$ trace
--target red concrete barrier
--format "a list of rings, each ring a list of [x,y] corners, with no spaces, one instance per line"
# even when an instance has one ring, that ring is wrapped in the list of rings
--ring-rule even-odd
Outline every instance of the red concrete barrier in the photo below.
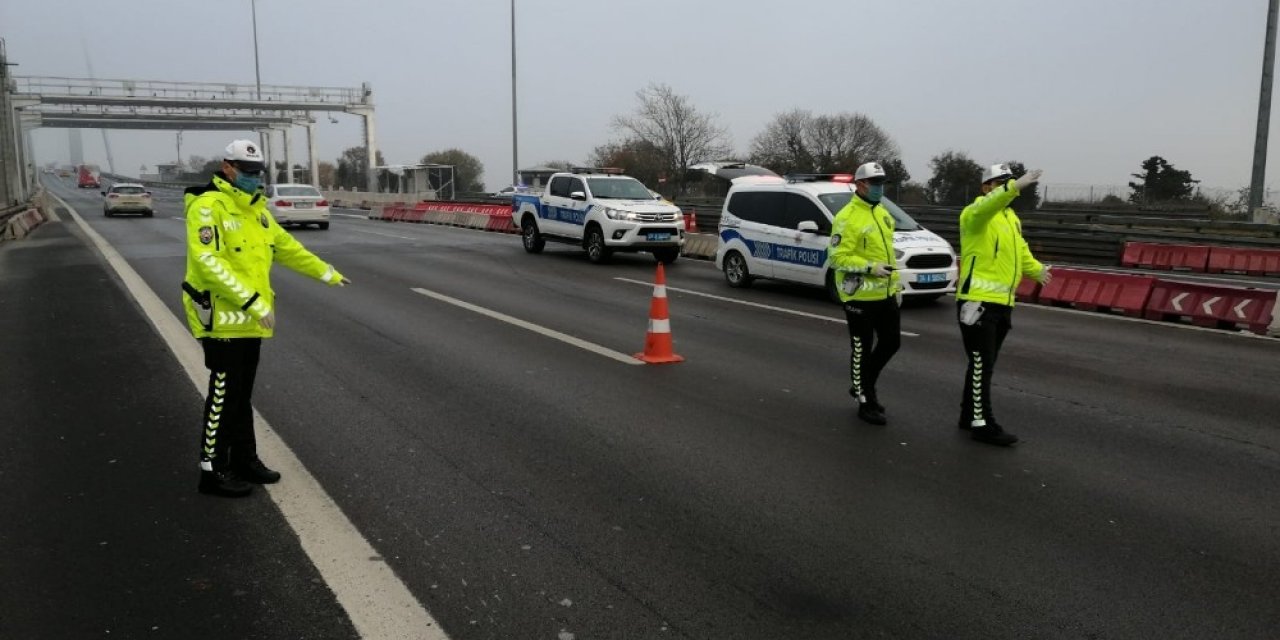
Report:
[[[1235,272],[1252,275],[1280,274],[1280,250],[1268,249],[1213,247],[1209,256],[1208,271],[1212,273]]]
[[[1198,326],[1233,329],[1243,327],[1252,332],[1265,335],[1272,320],[1276,302],[1276,292],[1268,290],[1206,285],[1159,280],[1153,290],[1143,317],[1155,320],[1188,320]]]
[[[1018,289],[1014,294],[1014,298],[1019,302],[1026,302],[1035,303],[1040,301],[1040,283],[1030,278],[1024,278],[1018,284]]]
[[[1207,271],[1212,247],[1199,245],[1175,245],[1135,242],[1126,242],[1121,261],[1122,266],[1147,268],[1164,270],[1183,269],[1198,272]]]
[[[513,220],[508,216],[499,216],[495,215],[490,217],[486,229],[488,231],[504,233],[519,233],[519,231],[515,226]]]
[[[1042,287],[1039,293],[1039,302],[1050,304],[1058,303],[1067,304],[1083,310],[1109,310],[1129,316],[1140,316],[1145,309],[1156,279],[1150,276],[1108,273],[1070,269],[1055,268],[1052,272],[1053,278],[1049,285]]]

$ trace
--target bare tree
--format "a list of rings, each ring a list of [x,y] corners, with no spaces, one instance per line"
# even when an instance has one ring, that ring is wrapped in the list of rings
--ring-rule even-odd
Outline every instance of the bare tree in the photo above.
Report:
[[[749,154],[752,163],[768,167],[777,172],[784,174],[791,173],[812,172],[814,168],[813,158],[806,142],[808,128],[814,117],[810,111],[799,109],[778,114],[752,142]]]
[[[751,162],[763,165],[782,173],[816,173],[852,172],[859,164],[870,161],[886,163],[899,159],[899,148],[890,136],[866,115],[857,113],[843,113],[831,115],[814,115],[808,111],[798,109],[780,114],[752,141]]]
[[[727,129],[717,124],[714,115],[699,112],[686,96],[678,95],[669,85],[654,83],[636,93],[640,105],[633,115],[614,117],[614,128],[627,133],[627,138],[650,145],[661,152],[666,173],[676,183],[678,192],[683,193],[686,167],[697,162],[723,159],[732,151]]]

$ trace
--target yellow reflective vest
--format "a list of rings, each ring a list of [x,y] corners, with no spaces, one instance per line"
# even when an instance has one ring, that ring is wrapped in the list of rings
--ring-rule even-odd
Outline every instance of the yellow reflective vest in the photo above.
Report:
[[[876,277],[867,273],[875,262],[896,268],[895,250],[893,245],[895,225],[893,217],[887,209],[878,203],[873,205],[855,193],[847,205],[840,210],[833,219],[828,259],[828,264],[834,271],[836,288],[842,302],[883,300],[895,296],[899,288],[898,274],[896,270],[887,277]],[[854,293],[846,293],[846,280],[853,280]]]
[[[1008,205],[1020,193],[1013,179],[1005,184],[978,198],[964,209],[960,216],[961,267],[957,299],[1014,306],[1016,289],[1023,277],[1038,278],[1045,266],[1035,259],[1022,235],[1020,219]]]
[[[209,185],[187,189],[185,194],[187,253],[183,301],[189,328],[196,338],[270,338],[274,332],[260,325],[259,320],[275,309],[269,274],[273,262],[277,261],[293,270],[332,285],[340,284],[343,275],[309,251],[273,220],[262,194],[248,194],[236,188],[218,173]]]

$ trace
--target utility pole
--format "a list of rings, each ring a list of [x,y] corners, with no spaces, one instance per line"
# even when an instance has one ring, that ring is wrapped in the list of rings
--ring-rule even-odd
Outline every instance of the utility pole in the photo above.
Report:
[[[513,185],[519,184],[518,153],[517,93],[516,38],[516,23],[515,0],[511,0],[510,4],[511,10],[511,68],[512,80],[511,84],[512,104],[512,154],[512,167],[513,171],[512,175]]]
[[[1276,41],[1277,15],[1280,10],[1280,0],[1270,0],[1268,12],[1258,116],[1249,200],[1249,210],[1255,222],[1262,222],[1265,218],[1261,210],[1264,198],[1267,148],[1269,135],[1269,127]]]
[[[256,0],[251,0],[253,37],[254,44],[255,79],[256,93],[255,99],[261,103],[261,84],[259,54]],[[259,130],[259,149],[262,151],[267,164],[267,182],[275,182],[269,177],[273,173],[273,169],[270,164],[271,159],[267,154],[267,142],[264,138],[264,132]]]

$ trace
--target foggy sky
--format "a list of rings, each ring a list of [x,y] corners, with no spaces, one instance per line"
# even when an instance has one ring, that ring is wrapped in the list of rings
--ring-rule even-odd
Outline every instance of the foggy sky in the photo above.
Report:
[[[1267,4],[1266,0],[1027,0],[999,3],[958,0],[790,0],[516,0],[520,166],[553,160],[584,161],[593,147],[619,137],[610,127],[611,117],[635,109],[635,92],[651,82],[667,83],[728,128],[740,155],[774,114],[799,107],[820,113],[865,112],[895,138],[914,180],[927,180],[929,158],[948,149],[964,150],[981,164],[1014,159],[1045,170],[1047,184],[1123,185],[1146,157],[1159,154],[1210,186],[1235,188],[1249,184]],[[380,147],[389,163],[411,163],[433,150],[457,146],[481,158],[489,188],[508,183],[511,169],[510,0],[257,0],[263,84],[374,87]],[[196,2],[184,0],[0,0],[0,30],[16,75],[87,77],[86,49],[98,78],[253,83],[255,79],[250,1]],[[117,168],[127,174],[176,158],[174,132],[110,132]],[[337,125],[317,114],[320,157],[328,161],[362,140],[357,117],[341,115]],[[229,139],[250,134],[187,132],[182,155],[215,156]],[[61,129],[36,131],[36,156],[40,162],[67,161],[67,133]],[[84,131],[86,160],[107,166],[100,133]],[[305,164],[305,138],[298,129],[293,161]],[[1269,153],[1271,176],[1280,171],[1280,141]]]

